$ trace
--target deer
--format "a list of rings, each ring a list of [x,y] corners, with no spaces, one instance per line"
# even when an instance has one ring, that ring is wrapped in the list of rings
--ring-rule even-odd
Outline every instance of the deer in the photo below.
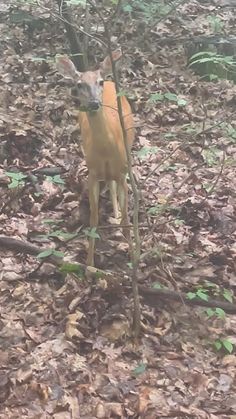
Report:
[[[130,242],[130,236],[128,210],[128,188],[126,177],[128,170],[127,156],[126,151],[123,132],[118,111],[117,97],[115,83],[110,80],[104,80],[107,75],[112,72],[112,64],[109,56],[106,57],[100,65],[100,68],[94,71],[79,72],[68,56],[56,57],[56,67],[61,76],[71,80],[76,88],[77,95],[76,100],[78,104],[78,118],[80,127],[82,143],[86,163],[88,170],[88,184],[90,215],[90,228],[97,228],[99,219],[98,213],[99,207],[100,181],[102,181],[108,184],[115,218],[118,219],[119,215],[118,202],[120,206],[122,231],[129,244]],[[130,150],[134,141],[134,122],[130,104],[125,96],[120,96],[123,119],[128,148]],[[94,267],[95,238],[89,236],[89,242],[87,260],[87,265]],[[115,62],[121,58],[121,51],[112,51],[112,60]]]

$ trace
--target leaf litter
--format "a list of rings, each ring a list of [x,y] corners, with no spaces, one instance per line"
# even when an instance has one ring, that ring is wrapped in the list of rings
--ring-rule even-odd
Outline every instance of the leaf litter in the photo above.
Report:
[[[155,418],[159,417],[232,418],[236,415],[235,390],[235,350],[230,354],[215,350],[214,341],[221,339],[231,340],[235,344],[235,320],[233,316],[222,319],[215,317],[208,318],[203,309],[157,299],[154,308],[144,299],[142,303],[142,333],[139,344],[135,345],[131,339],[132,309],[126,244],[115,228],[109,228],[111,207],[105,190],[101,195],[101,226],[97,253],[97,269],[91,270],[86,277],[72,267],[74,262],[85,262],[87,240],[82,230],[88,226],[88,200],[85,180],[87,173],[80,144],[75,109],[65,87],[58,84],[58,79],[50,64],[30,58],[54,55],[61,51],[65,41],[61,24],[42,9],[25,4],[21,9],[45,20],[44,30],[34,29],[32,38],[28,27],[9,20],[1,22],[2,57],[1,62],[0,142],[1,146],[0,169],[0,234],[36,244],[47,244],[57,252],[62,252],[70,271],[59,271],[49,260],[43,264],[33,256],[23,252],[1,248],[1,336],[0,362],[2,368],[0,390],[1,418]],[[207,288],[210,284],[215,293],[235,289],[235,141],[234,137],[236,88],[230,81],[204,82],[186,68],[186,57],[182,47],[174,42],[162,46],[157,43],[164,37],[192,36],[210,32],[207,16],[216,10],[216,2],[201,3],[191,0],[179,6],[177,11],[148,31],[148,25],[140,35],[137,16],[122,23],[127,26],[120,33],[120,43],[126,45],[129,62],[123,69],[123,82],[135,99],[137,137],[133,152],[135,174],[141,187],[140,229],[142,238],[142,257],[140,267],[140,283],[150,287],[159,286],[182,291],[196,291],[196,287]],[[61,175],[36,175],[35,183],[28,176],[33,170],[54,167],[66,169]],[[227,32],[231,34],[235,25],[235,16],[230,8],[222,8],[221,13]],[[19,173],[23,183],[10,190],[7,172]],[[2,12],[9,18],[10,9],[6,6]]]

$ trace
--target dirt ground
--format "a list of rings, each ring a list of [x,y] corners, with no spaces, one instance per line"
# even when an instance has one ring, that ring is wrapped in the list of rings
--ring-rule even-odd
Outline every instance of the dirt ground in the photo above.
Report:
[[[121,78],[122,87],[131,99],[135,117],[136,139],[132,152],[134,173],[141,193],[139,218],[141,241],[141,257],[138,276],[140,288],[142,326],[139,342],[134,342],[131,331],[133,311],[130,262],[124,237],[114,225],[109,197],[105,189],[100,196],[100,228],[96,252],[97,271],[85,271],[88,220],[87,171],[81,147],[76,108],[68,92],[68,87],[55,70],[53,63],[55,54],[69,52],[63,24],[57,18],[54,2],[26,3],[7,2],[0,5],[0,293],[1,326],[0,339],[0,418],[52,418],[56,419],[129,418],[155,419],[160,418],[236,418],[236,363],[235,346],[236,318],[221,309],[192,306],[182,299],[151,297],[141,289],[172,290],[177,295],[197,296],[205,301],[212,298],[232,304],[235,287],[236,255],[235,228],[236,88],[233,82],[223,79],[207,81],[198,76],[187,66],[186,43],[191,37],[212,35],[215,15],[222,23],[224,36],[235,36],[236,19],[234,7],[221,7],[215,2],[189,0],[182,3],[166,17],[152,21],[140,12],[124,13],[114,28],[112,43],[122,45],[124,56]],[[92,39],[90,54],[91,61],[100,61],[106,52]],[[104,36],[97,18],[92,14],[91,35]],[[55,259],[64,258],[63,269],[45,257],[50,254]],[[132,219],[133,203],[131,187],[129,210]],[[78,14],[80,9],[78,5],[73,10]]]

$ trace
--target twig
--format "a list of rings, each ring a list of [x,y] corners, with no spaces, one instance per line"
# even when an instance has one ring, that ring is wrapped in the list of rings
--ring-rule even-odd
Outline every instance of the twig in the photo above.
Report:
[[[222,175],[224,169],[225,159],[225,151],[223,154],[223,157],[219,173],[218,174],[210,189],[208,190],[206,195],[202,201],[197,205],[197,209],[201,208],[205,202],[207,200],[214,190],[218,182]]]
[[[60,20],[64,23],[67,23],[79,32],[96,41],[101,45],[107,48],[107,46],[104,41],[86,32],[78,26],[73,23],[73,24],[65,19],[59,15],[52,12],[50,8],[47,7],[42,5],[40,2],[40,0],[36,0],[36,4],[44,10],[48,12],[53,17]]]
[[[68,39],[70,44],[70,48],[73,56],[73,60],[75,64],[79,71],[85,71],[86,67],[86,50],[84,50],[83,46],[80,42],[78,38],[77,34],[74,29],[71,21],[71,17],[68,10],[67,4],[65,0],[56,0],[57,5],[58,3],[59,11],[59,15],[63,18],[66,31]]]
[[[84,60],[85,68],[87,71],[88,67],[88,55],[87,53],[88,49],[88,45],[89,37],[86,35],[84,35],[83,44],[83,49],[86,53],[84,56]],[[87,1],[86,0],[85,10],[85,14],[84,29],[86,33],[90,33],[89,32],[90,16],[89,9]]]
[[[108,52],[111,62],[113,75],[117,96],[118,111],[123,134],[124,142],[127,158],[128,168],[128,172],[129,176],[134,199],[133,224],[134,239],[135,247],[132,251],[132,284],[134,304],[133,329],[135,338],[139,337],[140,329],[140,317],[141,319],[140,305],[138,287],[138,269],[140,258],[140,245],[139,226],[138,222],[139,208],[139,191],[136,186],[135,180],[132,169],[132,161],[127,139],[127,133],[125,128],[120,96],[119,93],[119,85],[114,61],[112,55],[112,48],[109,24],[104,18],[100,11],[93,2],[92,0],[87,0],[96,11],[103,24],[104,28],[105,36],[107,41],[108,47]]]
[[[119,13],[121,9],[122,1],[123,0],[118,0],[118,2],[117,3],[114,11],[107,20],[107,22],[111,22],[114,23],[114,21],[113,21],[116,16],[117,18],[117,16]]]

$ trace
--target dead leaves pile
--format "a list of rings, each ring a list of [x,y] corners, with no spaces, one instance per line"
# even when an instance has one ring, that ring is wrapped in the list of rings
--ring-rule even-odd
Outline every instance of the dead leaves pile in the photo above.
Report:
[[[34,255],[1,249],[0,272],[1,341],[0,358],[0,418],[124,418],[191,417],[209,419],[235,417],[235,355],[213,351],[212,343],[219,338],[230,339],[235,346],[236,323],[234,317],[207,319],[202,309],[191,309],[183,304],[169,304],[158,301],[155,308],[142,305],[142,334],[139,345],[135,346],[131,338],[132,322],[132,294],[130,286],[126,244],[116,228],[105,228],[98,232],[102,237],[97,250],[97,263],[105,273],[90,271],[85,278],[72,273],[66,275],[49,262],[41,264]],[[138,20],[126,18],[120,24],[120,39],[115,33],[113,41],[126,45],[128,60],[123,69],[123,82],[134,99],[137,139],[134,148],[134,172],[141,188],[140,228],[142,240],[142,250],[139,283],[187,291],[213,282],[216,293],[223,289],[234,290],[235,284],[235,119],[236,87],[226,80],[206,84],[187,69],[184,48],[174,41],[163,46],[159,41],[166,36],[178,37],[211,32],[207,14],[217,13],[217,5],[190,0],[178,7],[178,13],[170,16],[148,32],[148,25],[140,26]],[[59,84],[50,62],[51,57],[61,51],[65,41],[62,28],[43,8],[32,8],[27,3],[24,10],[45,21],[43,30],[32,29],[7,21],[9,10],[1,5],[6,21],[1,21],[0,112],[0,233],[63,252],[66,263],[84,262],[86,253],[86,239],[82,230],[88,223],[88,207],[85,183],[87,171],[78,139],[79,135],[74,105],[67,93],[67,87]],[[231,34],[235,24],[235,16],[230,9],[222,9],[221,14],[226,30]],[[110,206],[104,191],[101,198],[101,225],[107,225]],[[32,57],[49,57],[49,61],[32,61]],[[9,172],[24,175],[17,180],[10,177]],[[14,181],[19,183],[15,189],[8,186]]]

